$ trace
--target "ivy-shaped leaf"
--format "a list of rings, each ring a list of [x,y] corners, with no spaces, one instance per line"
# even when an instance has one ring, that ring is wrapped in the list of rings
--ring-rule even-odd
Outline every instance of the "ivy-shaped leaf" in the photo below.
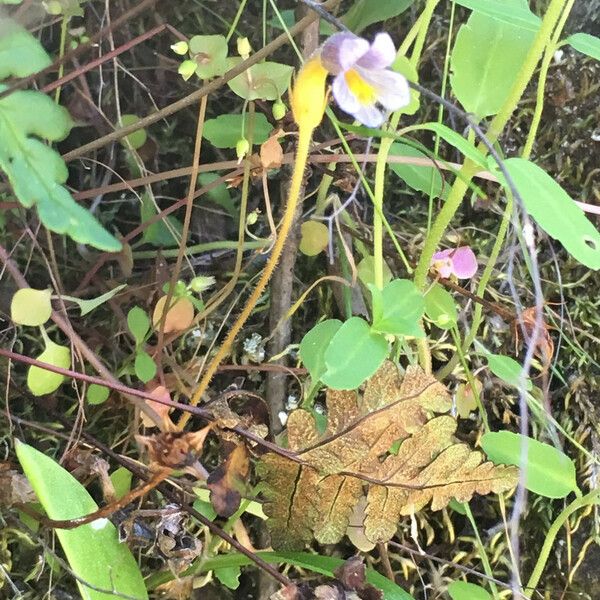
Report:
[[[273,62],[264,62],[252,66],[248,69],[228,82],[228,86],[239,96],[247,100],[276,100],[284,94],[289,87],[293,68],[290,66]]]
[[[315,538],[323,544],[337,543],[346,533],[354,508],[361,502],[367,502],[360,528],[370,542],[385,542],[395,534],[399,518],[419,510],[431,501],[431,510],[440,510],[454,498],[460,502],[468,502],[474,494],[506,491],[516,485],[519,471],[513,466],[496,466],[485,459],[484,454],[455,439],[456,419],[446,414],[451,408],[451,399],[444,386],[415,366],[409,367],[402,378],[392,363],[386,362],[367,383],[363,393],[327,390],[328,423],[324,435],[318,432],[313,415],[302,408],[292,412],[286,425],[289,449],[297,455],[299,463],[272,452],[264,455],[257,468],[265,486],[264,509],[274,548],[297,549]],[[397,454],[389,451],[400,440]]]
[[[70,132],[72,121],[66,109],[55,104],[52,99],[39,92],[30,90],[18,90],[0,100],[0,167],[7,175],[17,199],[28,209],[36,204],[40,219],[47,228],[58,233],[68,235],[77,242],[91,245],[104,251],[119,251],[122,245],[101,226],[89,212],[77,204],[63,185],[68,177],[67,167],[58,153],[41,140],[58,141],[64,139]],[[45,53],[38,41],[15,24],[1,26],[8,29],[8,39],[15,45],[7,45],[7,41],[0,36],[0,76],[16,75],[26,76],[46,66]],[[22,56],[30,58],[33,64],[28,65],[24,63]],[[0,84],[0,91],[6,90],[6,86]]]
[[[22,78],[48,67],[52,62],[50,58],[41,45],[28,31],[9,19],[1,18],[0,23],[0,80],[12,76]]]

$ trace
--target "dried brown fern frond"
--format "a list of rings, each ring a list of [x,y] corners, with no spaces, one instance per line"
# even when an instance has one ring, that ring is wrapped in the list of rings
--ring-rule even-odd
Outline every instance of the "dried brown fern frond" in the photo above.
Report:
[[[467,502],[474,493],[483,494],[505,491],[517,484],[518,470],[514,467],[493,465],[484,455],[455,439],[456,420],[446,413],[452,408],[449,394],[443,385],[416,366],[409,367],[402,378],[392,362],[386,362],[368,381],[362,394],[352,391],[327,390],[328,423],[324,435],[319,435],[313,415],[302,408],[291,413],[287,427],[289,447],[295,453],[292,459],[271,452],[263,456],[257,469],[265,484],[265,509],[274,547],[278,549],[298,549],[315,538],[322,543],[337,543],[346,532],[353,510],[366,499],[366,508],[360,511],[364,533],[371,542],[387,541],[395,534],[399,517],[421,509],[431,501],[432,510],[442,509],[452,498]],[[389,452],[396,442],[400,442],[398,453]]]

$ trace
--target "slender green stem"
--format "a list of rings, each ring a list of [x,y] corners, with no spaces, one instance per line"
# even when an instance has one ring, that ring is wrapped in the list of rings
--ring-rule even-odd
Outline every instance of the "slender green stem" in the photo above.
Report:
[[[64,55],[65,51],[67,34],[67,30],[69,19],[64,15],[61,22],[60,38],[60,42],[59,57],[60,60]],[[55,103],[59,105],[62,87],[63,86],[57,86],[55,93]],[[61,60],[59,63],[58,75],[58,79],[62,78],[64,74],[64,64]]]
[[[521,156],[526,159],[530,157],[533,146],[541,120],[544,106],[545,87],[549,68],[555,52],[559,44],[559,40],[563,29],[575,1],[576,0],[568,0],[560,20],[556,27],[551,40],[547,46],[541,64],[539,76],[539,80],[536,97],[536,104],[529,131]]]
[[[239,6],[233,21],[226,36],[226,40],[229,41],[236,29],[240,19],[246,6],[247,0],[242,0]]]
[[[494,580],[494,575],[486,551],[485,547],[482,542],[475,519],[468,503],[462,503],[467,517],[470,522],[475,534],[480,559],[481,559],[485,573],[488,577],[488,580],[494,599],[499,600],[500,596]]]
[[[202,243],[186,247],[184,251],[184,255],[194,255],[212,251],[237,249],[239,245],[238,241],[228,240]],[[266,239],[262,240],[244,242],[242,246],[243,251],[263,248],[272,243],[272,240]],[[134,259],[152,259],[156,258],[156,250],[142,250],[140,251],[134,251],[132,255]],[[173,248],[171,249],[165,249],[161,250],[161,256],[165,258],[176,258],[179,248]]]
[[[540,580],[549,557],[552,546],[558,533],[570,515],[581,508],[600,502],[600,489],[595,489],[589,493],[571,502],[558,516],[552,524],[549,529],[535,566],[524,592],[527,598],[531,598]]]
[[[533,42],[511,90],[502,108],[492,121],[487,133],[488,141],[495,143],[516,108],[521,97],[527,85],[531,79],[544,49],[549,42],[553,31],[561,15],[565,0],[552,0],[542,22],[541,26]],[[447,200],[434,222],[427,238],[415,272],[414,282],[421,289],[425,289],[431,259],[453,217],[459,208],[469,183],[479,168],[473,161],[466,159],[451,189]],[[478,149],[487,155],[487,147],[481,143]]]

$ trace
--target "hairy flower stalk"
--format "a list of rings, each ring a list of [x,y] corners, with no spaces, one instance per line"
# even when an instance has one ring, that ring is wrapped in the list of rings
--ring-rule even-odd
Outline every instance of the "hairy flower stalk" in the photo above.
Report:
[[[271,255],[265,266],[260,279],[239,316],[229,331],[225,339],[204,373],[190,402],[192,406],[197,405],[202,397],[219,365],[229,352],[236,337],[246,322],[264,291],[276,267],[291,228],[301,189],[303,177],[313,132],[322,120],[327,103],[326,82],[327,72],[318,55],[308,60],[299,72],[290,96],[293,115],[298,127],[298,142],[295,163],[284,214]],[[190,413],[184,413],[178,426],[182,429],[190,418]]]

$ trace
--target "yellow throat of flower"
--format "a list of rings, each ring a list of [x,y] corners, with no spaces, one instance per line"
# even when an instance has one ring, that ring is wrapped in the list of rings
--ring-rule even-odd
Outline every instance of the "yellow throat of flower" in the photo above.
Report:
[[[328,73],[317,56],[308,60],[299,72],[290,95],[290,102],[294,118],[299,127],[314,129],[319,125],[323,117],[327,102],[326,79]]]
[[[359,73],[356,70],[352,69],[347,71],[344,76],[349,89],[362,106],[367,106],[375,103],[377,96],[374,87],[363,79]]]

